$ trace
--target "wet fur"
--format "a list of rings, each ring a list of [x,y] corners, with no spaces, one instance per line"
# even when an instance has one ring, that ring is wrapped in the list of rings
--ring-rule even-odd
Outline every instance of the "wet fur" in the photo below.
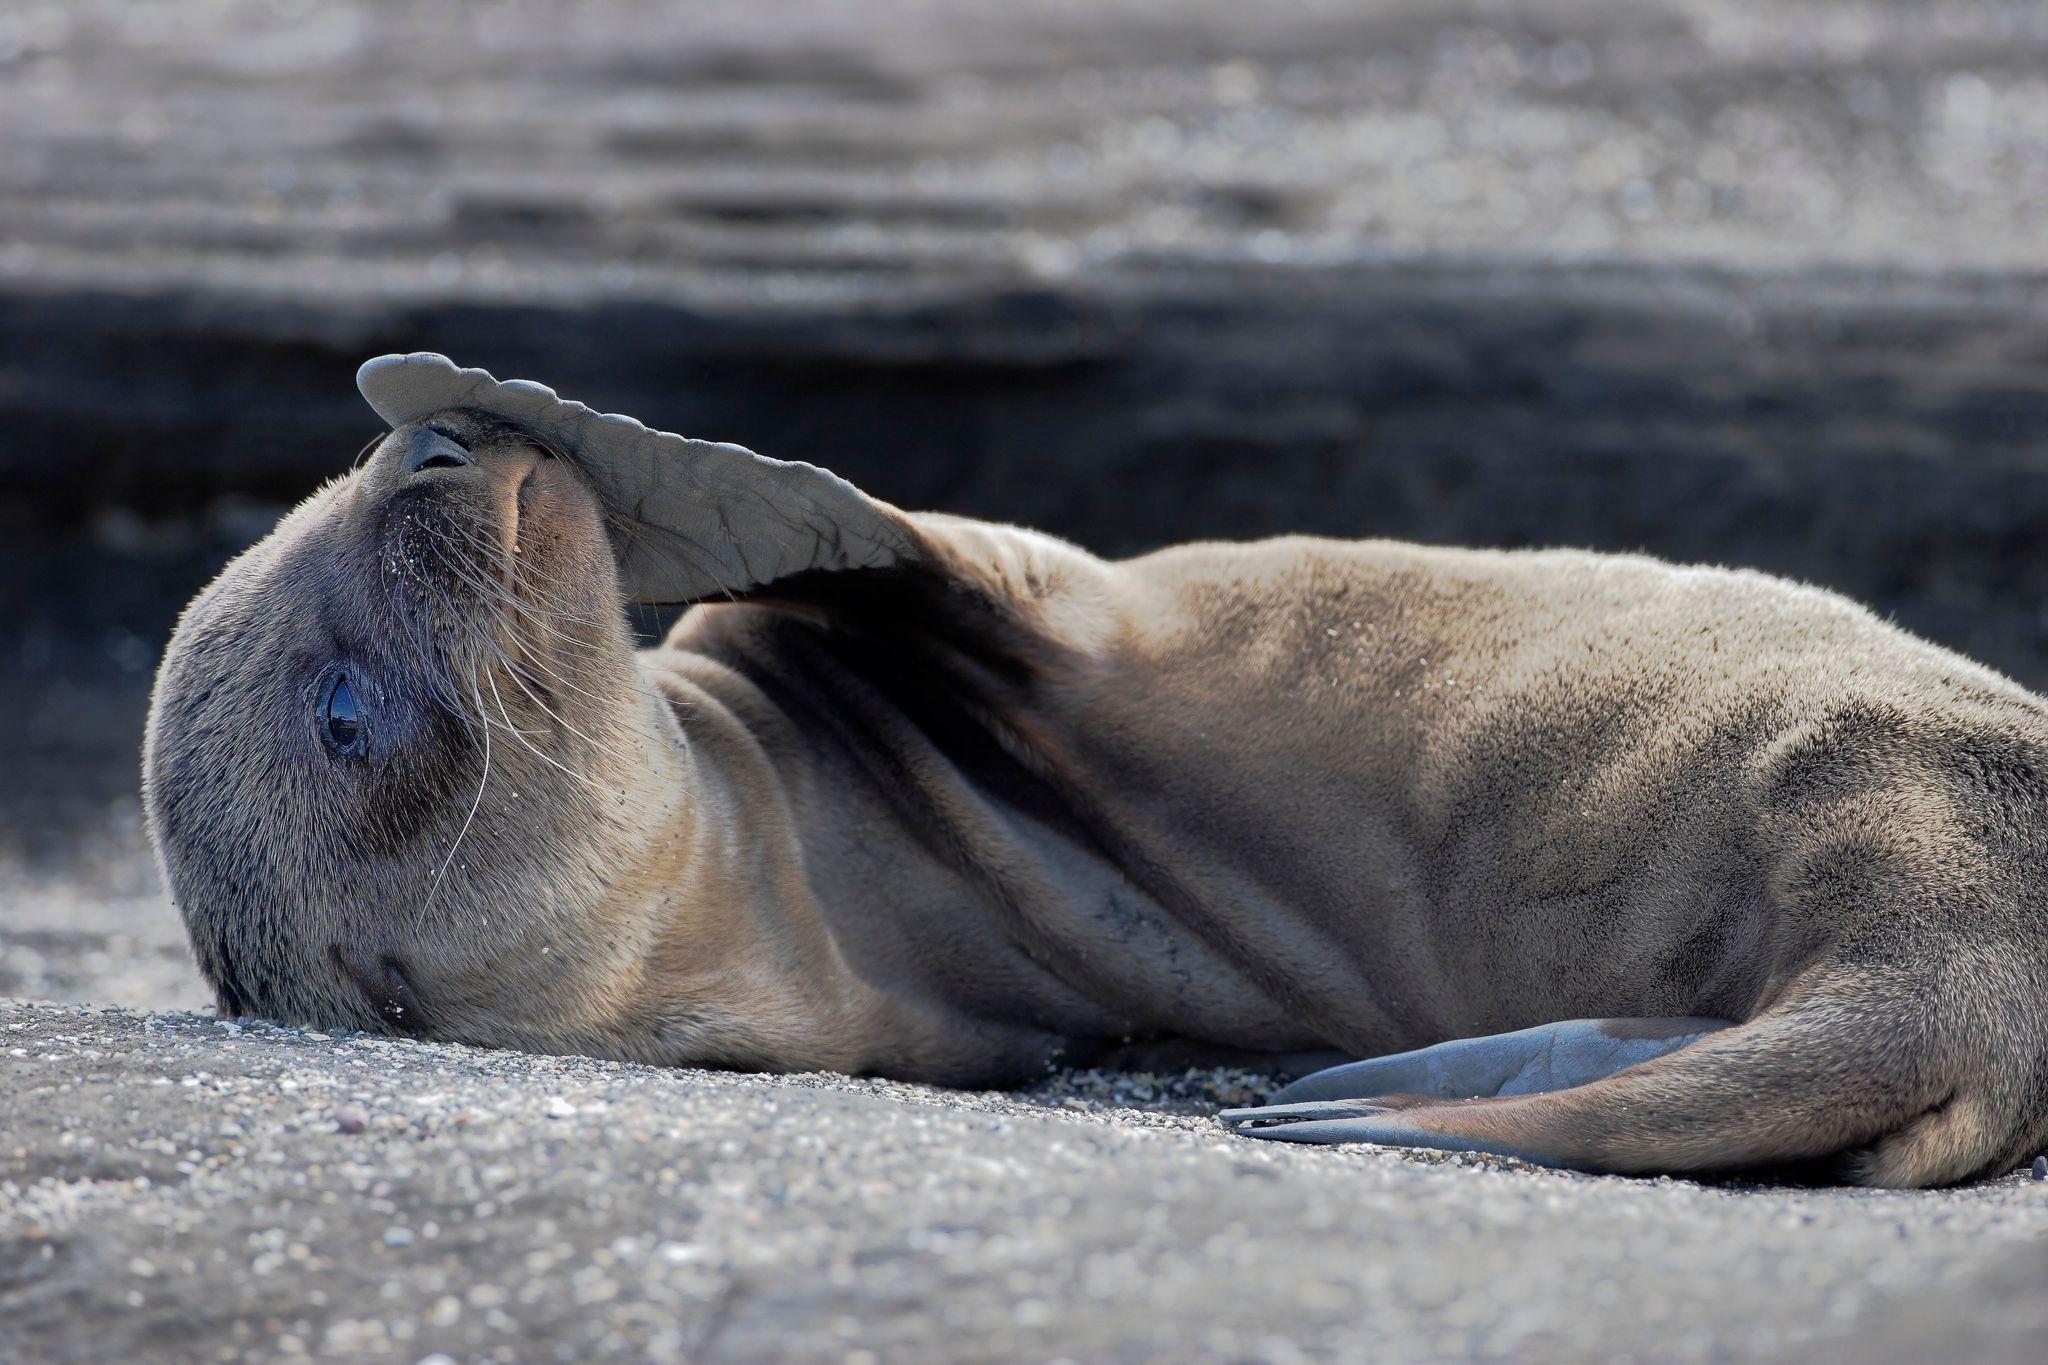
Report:
[[[2048,1139],[2047,712],[2031,693],[1829,594],[1757,575],[1566,552],[1496,553],[1301,539],[1191,546],[1112,564],[1042,535],[942,516],[897,514],[911,550],[881,568],[795,574],[741,601],[693,607],[658,651],[629,652],[599,516],[562,461],[528,524],[533,581],[571,599],[534,604],[577,617],[575,647],[549,652],[537,626],[500,630],[580,687],[586,742],[499,685],[503,729],[450,682],[507,668],[470,639],[484,611],[436,568],[388,569],[398,432],[361,472],[316,496],[194,602],[160,674],[145,767],[152,833],[223,1009],[551,1050],[780,1069],[826,1067],[956,1083],[997,1083],[1133,1041],[1370,1055],[1578,1017],[1718,1015],[1740,1026],[1578,1090],[1417,1110],[1441,1130],[1606,1171],[1714,1170],[1823,1157],[1870,1184],[1929,1185],[2011,1167]],[[374,782],[339,782],[304,744],[307,671],[337,648],[374,658],[393,746]],[[426,903],[432,873],[481,785],[463,864]],[[521,461],[519,434],[454,414],[464,440]],[[432,515],[477,518],[451,480]],[[583,781],[555,770],[510,735],[512,726]],[[481,782],[485,735],[499,776]]]

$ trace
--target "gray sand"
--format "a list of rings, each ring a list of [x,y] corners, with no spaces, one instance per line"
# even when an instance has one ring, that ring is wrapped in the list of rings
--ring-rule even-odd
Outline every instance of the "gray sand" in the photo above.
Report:
[[[1956,1317],[1936,1335],[1970,1357],[2023,1359],[2044,1326],[2048,1187],[2023,1176],[1939,1195],[1797,1191],[1574,1177],[1479,1160],[1295,1149],[1232,1139],[1202,1120],[1119,1108],[1100,1084],[1006,1096],[816,1076],[757,1078],[508,1054],[89,1007],[19,1004],[0,1010],[0,1102],[12,1117],[0,1164],[8,1243],[0,1303],[17,1341],[40,1358],[112,1359],[143,1351],[238,1360],[310,1352],[381,1358],[583,1359],[602,1354],[751,1359],[1218,1358],[1750,1358],[1814,1352],[1909,1359],[1912,1329]]]
[[[796,1360],[1461,1358],[1710,1360],[1788,1357],[2035,1359],[2048,1319],[2048,1185],[2022,1173],[1957,1191],[1898,1193],[1582,1177],[1484,1158],[1259,1144],[1223,1133],[1204,1114],[1260,1094],[1265,1078],[1242,1073],[1057,1076],[1022,1094],[969,1093],[827,1076],[753,1077],[514,1054],[213,1020],[177,927],[129,842],[125,855],[69,883],[21,881],[0,897],[0,988],[147,1007],[0,1001],[0,1314],[13,1358],[38,1360],[335,1358],[579,1360],[597,1356]]]

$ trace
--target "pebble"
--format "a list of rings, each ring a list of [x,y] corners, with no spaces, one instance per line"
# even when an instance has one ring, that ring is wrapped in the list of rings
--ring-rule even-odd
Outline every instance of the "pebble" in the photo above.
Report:
[[[2036,1155],[2032,1165],[2032,1177],[2036,1180],[2048,1180],[2048,1154]]]
[[[369,1116],[361,1106],[351,1104],[342,1106],[334,1112],[333,1119],[337,1129],[340,1133],[352,1135],[363,1133],[368,1128]]]

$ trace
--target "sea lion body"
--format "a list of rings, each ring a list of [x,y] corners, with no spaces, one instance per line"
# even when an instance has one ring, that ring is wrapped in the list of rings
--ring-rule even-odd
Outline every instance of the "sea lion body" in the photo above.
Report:
[[[693,606],[655,651],[627,647],[603,531],[613,503],[501,415],[449,411],[399,427],[362,471],[323,493],[194,603],[160,674],[145,770],[153,836],[224,1009],[670,1063],[860,1071],[960,1084],[1002,1083],[1127,1043],[1160,1040],[1275,1055],[1323,1048],[1363,1056],[1592,1018],[1605,1024],[1535,1039],[1619,1050],[1555,1090],[1439,1065],[1434,1096],[1314,1097],[1305,1121],[1261,1135],[1474,1147],[1609,1171],[1715,1169],[1848,1154],[1853,1178],[1931,1184],[2017,1163],[2048,1133],[2048,706],[2013,683],[1824,592],[1753,574],[1571,552],[1489,552],[1305,539],[1182,547],[1114,564],[1037,533],[860,502],[858,543],[781,509],[725,511],[745,599]],[[331,677],[347,675],[380,706],[362,750],[337,748]],[[724,542],[674,546],[675,573],[715,577]],[[314,885],[319,857],[342,860],[355,893]],[[809,531],[801,542],[738,517]]]
[[[980,552],[1000,544],[1039,594],[1031,614],[1073,634],[1061,674],[947,703],[945,646],[836,613],[830,623],[767,605],[698,606],[649,660],[697,724],[741,725],[760,743],[817,906],[857,974],[957,1010],[959,1025],[1015,1022],[1017,1051],[956,1072],[950,1058],[874,1058],[868,1065],[968,1082],[1010,1080],[1048,1039],[1068,1050],[1132,1035],[1180,1037],[1273,1052],[1329,1047],[1364,1056],[1586,1016],[1749,1018],[1832,957],[1881,952],[1888,969],[1940,973],[1965,899],[1972,952],[2041,961],[2041,902],[1989,895],[2042,885],[2048,709],[2008,679],[1894,629],[1838,595],[1753,574],[1574,552],[1484,552],[1302,539],[1184,547],[1113,565],[1025,533],[925,518]],[[2012,784],[1998,805],[1978,793],[1987,776]]]

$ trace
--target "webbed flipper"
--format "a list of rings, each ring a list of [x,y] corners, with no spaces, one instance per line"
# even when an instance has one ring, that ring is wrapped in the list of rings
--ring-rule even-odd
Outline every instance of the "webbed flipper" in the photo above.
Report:
[[[645,604],[677,604],[731,597],[813,570],[882,568],[917,555],[916,537],[904,516],[830,472],[808,464],[772,459],[733,444],[690,439],[559,397],[551,388],[525,380],[499,381],[485,370],[460,368],[439,353],[420,352],[379,356],[359,367],[357,385],[374,409],[394,428],[454,408],[491,414],[530,430],[581,469],[603,504],[626,598]]]
[[[1575,1020],[1498,1035],[1449,1041],[1432,1047],[1340,1065],[1304,1077],[1283,1088],[1269,1105],[1221,1111],[1217,1118],[1248,1136],[1293,1142],[1336,1143],[1354,1142],[1496,1152],[1547,1162],[1551,1157],[1466,1127],[1433,1122],[1432,1116],[1473,1102],[1545,1094],[1583,1086],[1686,1047],[1731,1025],[1720,1018],[1679,1018]]]

